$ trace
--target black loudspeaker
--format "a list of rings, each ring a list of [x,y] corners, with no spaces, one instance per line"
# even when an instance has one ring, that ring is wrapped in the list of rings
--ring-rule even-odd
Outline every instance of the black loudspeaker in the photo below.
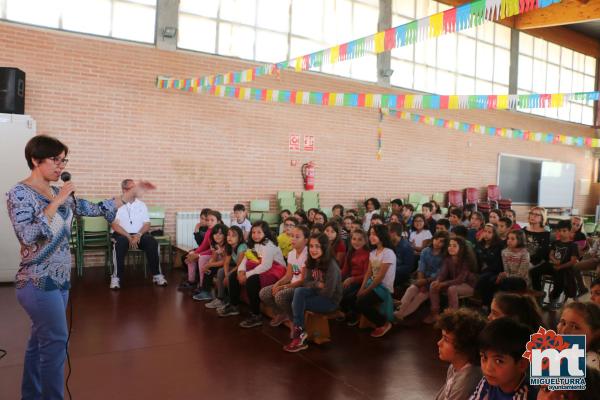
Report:
[[[0,67],[0,113],[17,114],[24,114],[25,108],[25,73],[19,69],[16,68]]]

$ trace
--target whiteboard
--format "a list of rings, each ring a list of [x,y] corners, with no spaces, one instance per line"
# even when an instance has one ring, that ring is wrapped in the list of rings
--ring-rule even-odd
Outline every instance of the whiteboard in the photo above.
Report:
[[[542,166],[538,192],[539,206],[554,208],[572,208],[574,201],[575,177],[575,164],[555,162],[543,161]]]

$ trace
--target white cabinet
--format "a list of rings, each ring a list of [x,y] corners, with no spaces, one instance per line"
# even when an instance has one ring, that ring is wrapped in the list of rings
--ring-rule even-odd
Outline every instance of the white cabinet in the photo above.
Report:
[[[36,134],[36,122],[28,115],[0,114],[0,231],[0,282],[13,282],[18,269],[20,258],[20,247],[9,219],[6,204],[6,192],[14,185],[28,176],[30,172],[24,156],[24,151],[27,141]]]

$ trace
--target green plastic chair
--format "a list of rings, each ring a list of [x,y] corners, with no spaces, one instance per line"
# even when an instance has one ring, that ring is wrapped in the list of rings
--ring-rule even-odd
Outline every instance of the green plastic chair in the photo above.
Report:
[[[444,201],[445,197],[443,193],[439,193],[433,193],[432,200],[436,201],[441,207],[444,203]]]
[[[319,209],[319,196],[318,192],[310,191],[303,191],[301,196],[302,204],[302,208],[306,211],[311,208],[314,208]]]
[[[597,231],[597,226],[595,223],[591,222],[589,223],[585,223],[584,226],[584,230],[586,234],[592,234]]]
[[[250,212],[249,215],[249,219],[251,223],[262,220],[263,216],[263,213],[261,212]]]
[[[250,212],[269,212],[270,207],[269,200],[252,200],[250,204]]]
[[[170,235],[166,235],[164,232],[165,218],[165,211],[164,207],[160,206],[149,206],[148,211],[151,225],[150,232],[160,230],[164,233],[161,235],[153,235],[159,244],[159,248],[166,248],[169,266],[170,268],[173,264],[172,243]]]
[[[271,229],[276,229],[278,232],[280,220],[279,215],[278,213],[268,213],[268,212],[262,214],[262,220],[268,224]]]
[[[278,191],[277,194],[277,199],[280,200],[284,199],[293,201],[295,204],[295,194],[294,192],[282,191]]]
[[[281,211],[286,209],[293,213],[297,210],[296,202],[295,199],[291,199],[285,198],[287,199],[278,199],[278,209],[281,213]]]
[[[81,217],[81,230],[79,251],[80,263],[78,266],[78,272],[80,276],[83,274],[84,260],[85,251],[96,251],[103,250],[105,255],[105,267],[108,268],[112,265],[110,257],[111,251],[111,243],[109,233],[109,225],[104,217]]]

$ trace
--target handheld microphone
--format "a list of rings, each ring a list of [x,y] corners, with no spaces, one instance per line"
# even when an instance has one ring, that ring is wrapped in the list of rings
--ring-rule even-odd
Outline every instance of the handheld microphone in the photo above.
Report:
[[[65,171],[63,171],[60,176],[61,180],[66,183],[67,181],[68,183],[71,179],[71,175],[69,172]],[[75,204],[77,204],[77,201],[74,195],[74,192],[72,192],[71,195],[73,199]]]

